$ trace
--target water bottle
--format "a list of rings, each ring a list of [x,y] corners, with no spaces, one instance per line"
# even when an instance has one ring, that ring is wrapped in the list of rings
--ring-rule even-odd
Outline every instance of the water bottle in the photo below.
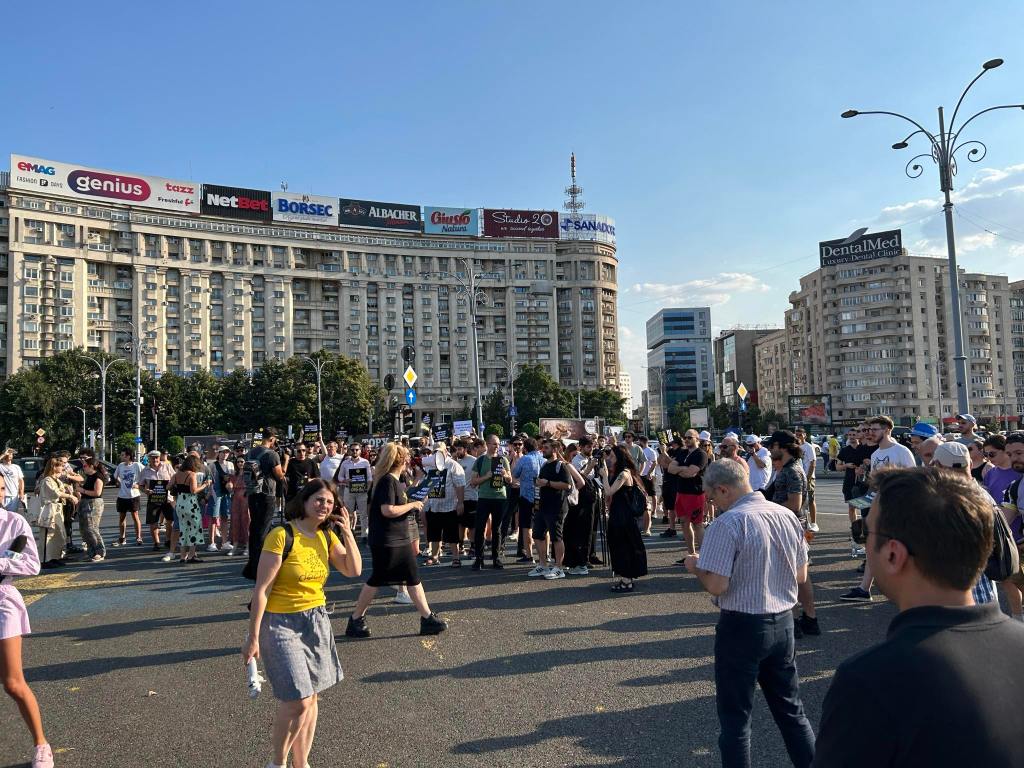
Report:
[[[261,692],[262,683],[264,679],[259,672],[256,659],[254,658],[249,660],[247,667],[248,694],[251,699],[257,698]]]

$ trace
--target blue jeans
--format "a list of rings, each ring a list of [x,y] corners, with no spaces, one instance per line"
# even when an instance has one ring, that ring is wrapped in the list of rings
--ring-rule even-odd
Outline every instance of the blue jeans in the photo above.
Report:
[[[795,662],[795,646],[793,617],[790,611],[773,614],[755,615],[722,610],[716,629],[715,660],[716,702],[720,726],[719,746],[723,768],[747,768],[751,765],[750,752],[750,724],[755,685],[759,684],[775,721],[781,732],[791,761],[797,768],[809,767],[813,761],[815,737],[804,711],[799,689],[799,680]]]

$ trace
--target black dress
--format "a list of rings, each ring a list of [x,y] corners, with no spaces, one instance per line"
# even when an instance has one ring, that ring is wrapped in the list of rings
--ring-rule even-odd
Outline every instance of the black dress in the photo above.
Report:
[[[636,518],[628,505],[627,494],[632,492],[627,486],[623,486],[612,497],[610,512],[607,527],[607,541],[613,574],[621,578],[632,579],[644,576],[648,574],[646,549]]]

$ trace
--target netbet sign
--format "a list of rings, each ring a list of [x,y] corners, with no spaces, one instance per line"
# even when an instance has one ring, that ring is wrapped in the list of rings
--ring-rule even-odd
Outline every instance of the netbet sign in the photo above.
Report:
[[[273,220],[282,222],[316,224],[336,226],[338,222],[338,199],[311,195],[294,194],[283,192],[273,192],[272,201]]]
[[[876,233],[869,233],[852,240],[850,238],[821,242],[819,243],[820,267],[840,265],[878,259],[899,257],[903,251],[901,229]]]
[[[271,221],[271,195],[268,191],[204,184],[202,188],[202,214],[266,222]]]

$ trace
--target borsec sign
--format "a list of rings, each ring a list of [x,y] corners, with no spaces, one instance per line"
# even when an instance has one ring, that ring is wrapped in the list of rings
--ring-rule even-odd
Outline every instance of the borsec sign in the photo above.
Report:
[[[334,198],[310,195],[293,194],[284,192],[273,192],[272,199],[273,221],[327,225],[334,226],[338,225],[338,199]]]

